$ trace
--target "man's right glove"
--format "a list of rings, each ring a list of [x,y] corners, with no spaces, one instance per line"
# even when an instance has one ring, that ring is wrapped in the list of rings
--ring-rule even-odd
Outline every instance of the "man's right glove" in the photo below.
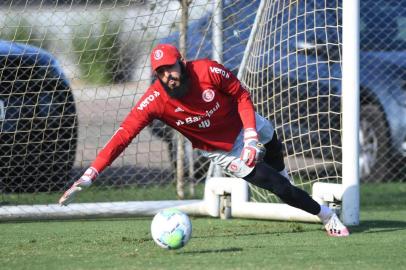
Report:
[[[255,129],[253,128],[249,128],[244,130],[244,145],[243,149],[241,153],[240,159],[244,161],[248,167],[253,167],[255,166],[257,162],[262,161],[262,160],[265,155],[266,150],[264,146],[260,143],[258,141],[258,135]]]
[[[92,167],[89,167],[85,172],[80,178],[80,179],[73,183],[73,184],[63,195],[59,200],[59,203],[62,207],[62,205],[66,206],[72,202],[77,194],[85,188],[89,187],[98,175],[98,174],[97,170]]]

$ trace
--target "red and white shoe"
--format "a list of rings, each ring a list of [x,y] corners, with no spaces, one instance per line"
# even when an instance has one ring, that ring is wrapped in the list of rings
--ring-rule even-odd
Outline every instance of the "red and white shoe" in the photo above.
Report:
[[[332,237],[345,237],[349,236],[349,232],[347,228],[339,219],[335,213],[334,212],[324,225],[328,235]]]

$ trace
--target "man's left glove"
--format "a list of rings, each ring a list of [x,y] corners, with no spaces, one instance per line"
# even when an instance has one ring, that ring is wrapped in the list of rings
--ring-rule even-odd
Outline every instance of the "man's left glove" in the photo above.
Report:
[[[98,176],[98,174],[97,170],[92,167],[89,167],[85,172],[80,178],[80,179],[73,183],[73,184],[63,195],[59,200],[59,204],[61,205],[65,205],[66,206],[72,202],[77,194],[78,193],[91,185],[93,180]]]
[[[253,128],[249,128],[244,130],[244,145],[240,158],[244,161],[246,165],[250,167],[255,167],[256,163],[262,161],[263,157],[265,156],[266,150],[264,146],[260,143],[258,141],[258,135],[255,129]]]

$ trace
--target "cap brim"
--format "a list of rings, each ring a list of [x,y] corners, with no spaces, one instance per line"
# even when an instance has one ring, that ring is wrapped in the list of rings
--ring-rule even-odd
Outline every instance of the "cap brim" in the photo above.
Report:
[[[155,61],[152,66],[155,71],[160,67],[164,66],[168,66],[173,65],[176,63],[177,59],[178,58],[169,59],[165,58],[167,59],[160,61]]]

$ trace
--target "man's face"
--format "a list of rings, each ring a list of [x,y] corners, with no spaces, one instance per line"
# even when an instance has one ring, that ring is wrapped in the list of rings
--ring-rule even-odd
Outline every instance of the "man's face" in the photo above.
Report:
[[[174,65],[160,66],[156,71],[157,76],[165,90],[171,98],[181,98],[187,94],[188,90],[188,80],[187,75],[185,69],[184,62],[177,61]]]
[[[166,85],[170,90],[174,90],[181,85],[181,68],[179,63],[178,61],[173,65],[161,66],[156,70],[158,78],[160,79],[162,83]]]

